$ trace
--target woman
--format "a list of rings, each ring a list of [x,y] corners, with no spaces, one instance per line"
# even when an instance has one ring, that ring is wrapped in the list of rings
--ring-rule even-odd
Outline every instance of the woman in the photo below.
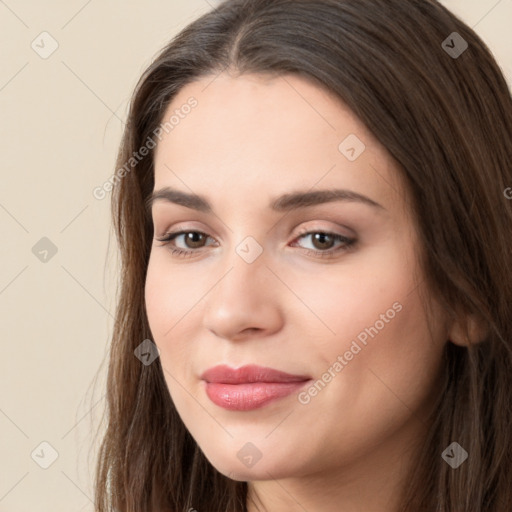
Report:
[[[95,504],[98,511],[343,511],[505,512],[511,510],[512,423],[511,276],[512,209],[506,191],[512,184],[512,99],[506,81],[487,47],[470,28],[434,0],[228,0],[187,27],[163,50],[142,77],[135,91],[119,156],[113,198],[113,217],[124,265],[108,377],[108,424],[98,463]]]

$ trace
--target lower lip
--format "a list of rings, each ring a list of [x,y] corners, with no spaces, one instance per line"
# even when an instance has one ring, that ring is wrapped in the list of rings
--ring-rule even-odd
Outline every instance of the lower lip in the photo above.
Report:
[[[257,409],[262,407],[274,400],[285,397],[302,388],[308,381],[299,381],[301,382],[271,383],[260,382],[240,384],[206,383],[206,392],[211,401],[217,405],[226,409],[236,411],[247,411]]]

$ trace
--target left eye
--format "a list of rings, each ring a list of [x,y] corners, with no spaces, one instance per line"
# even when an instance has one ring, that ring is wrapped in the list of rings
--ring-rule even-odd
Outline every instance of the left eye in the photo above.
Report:
[[[298,237],[298,240],[303,239],[310,237],[312,242],[313,248],[322,251],[328,250],[332,248],[336,241],[340,242],[344,246],[349,246],[355,241],[339,234],[319,231],[313,232],[312,230],[311,232],[307,232]]]
[[[354,245],[357,240],[335,233],[320,231],[309,231],[301,234],[293,241],[292,246],[297,245],[296,241],[311,237],[313,249],[302,247],[306,253],[315,256],[328,257],[340,251],[347,250]],[[170,250],[173,255],[180,256],[191,256],[197,253],[199,249],[204,248],[204,242],[210,237],[205,233],[198,231],[180,231],[173,233],[168,233],[162,237],[156,239],[164,245],[170,244]],[[183,241],[186,247],[182,248],[170,243],[180,238],[184,236]],[[337,242],[341,245],[333,249],[333,245]]]

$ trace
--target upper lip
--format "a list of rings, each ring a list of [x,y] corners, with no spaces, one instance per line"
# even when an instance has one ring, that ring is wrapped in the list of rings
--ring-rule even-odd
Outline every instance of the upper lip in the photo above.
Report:
[[[292,382],[299,382],[309,380],[310,376],[298,375],[294,375],[281,371],[267,367],[255,365],[246,365],[236,369],[230,367],[226,365],[218,365],[207,370],[201,375],[201,379],[208,382],[230,384],[235,384],[261,382],[273,383]]]

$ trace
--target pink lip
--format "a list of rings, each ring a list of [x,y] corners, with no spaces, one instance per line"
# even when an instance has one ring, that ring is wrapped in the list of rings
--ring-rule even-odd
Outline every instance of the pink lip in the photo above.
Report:
[[[201,375],[201,379],[206,381],[206,393],[212,402],[219,406],[229,410],[245,411],[259,408],[276,399],[284,397],[303,387],[305,383],[310,380],[310,376],[294,375],[269,368],[253,365],[249,365],[236,369],[231,368],[225,365],[221,365],[209,369]]]

